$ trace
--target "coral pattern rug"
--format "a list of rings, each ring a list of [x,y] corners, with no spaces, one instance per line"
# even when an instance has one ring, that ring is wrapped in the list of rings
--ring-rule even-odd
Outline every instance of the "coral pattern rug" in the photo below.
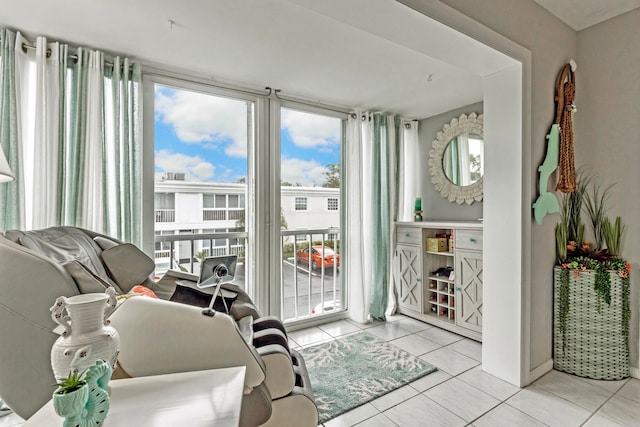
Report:
[[[319,412],[319,422],[322,423],[435,371],[437,368],[401,349],[366,332],[362,332],[333,341],[305,348],[300,351],[306,363]]]

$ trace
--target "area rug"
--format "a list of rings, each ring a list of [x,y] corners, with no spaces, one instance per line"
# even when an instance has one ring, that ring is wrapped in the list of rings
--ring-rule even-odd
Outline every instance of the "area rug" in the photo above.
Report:
[[[324,422],[435,371],[437,368],[399,348],[366,332],[362,332],[329,342],[305,348],[300,351],[306,363],[319,412],[319,423]]]

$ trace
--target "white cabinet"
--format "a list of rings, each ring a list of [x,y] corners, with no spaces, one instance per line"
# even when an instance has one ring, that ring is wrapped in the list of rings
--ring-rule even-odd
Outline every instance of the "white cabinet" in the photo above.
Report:
[[[403,244],[398,244],[396,250],[397,272],[397,284],[398,305],[404,308],[415,311],[420,312],[422,305],[422,288],[421,284],[422,274],[422,270],[421,251],[419,246],[415,246]]]
[[[482,325],[482,225],[477,223],[449,222],[418,222],[414,223],[397,223],[394,271],[394,276],[399,312],[434,325],[476,340],[481,341]],[[427,239],[454,234],[453,245],[449,244],[447,250],[428,250]]]
[[[422,269],[421,230],[413,227],[405,227],[399,226],[396,230],[396,238],[397,244],[395,254],[395,275],[397,286],[398,305],[405,309],[417,312],[421,312],[422,308]]]
[[[482,267],[483,265],[481,252],[460,249],[456,251],[456,265],[455,269],[456,273],[456,293],[459,304],[459,309],[456,314],[456,324],[458,325],[480,333],[482,332],[482,294],[483,290],[482,273]]]

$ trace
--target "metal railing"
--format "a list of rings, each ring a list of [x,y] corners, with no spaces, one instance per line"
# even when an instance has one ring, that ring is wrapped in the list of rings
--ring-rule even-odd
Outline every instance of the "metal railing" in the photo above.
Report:
[[[175,222],[175,209],[155,209],[155,223]]]
[[[314,316],[336,312],[344,309],[343,281],[340,274],[340,231],[337,227],[326,229],[313,229],[281,230],[282,261],[281,278],[281,312],[284,321],[293,321],[305,319]],[[310,247],[315,248],[319,253],[318,257],[308,256],[303,250]],[[328,236],[339,237],[336,239],[329,239]],[[331,251],[334,255],[327,255]]]
[[[226,246],[221,246],[210,248],[211,247],[206,247],[202,249],[202,253],[207,257],[214,256],[222,256],[232,254],[241,255],[245,250],[245,245],[228,245]]]
[[[338,259],[340,255],[340,230],[336,228],[319,229],[281,230],[281,252],[280,303],[281,315],[284,321],[290,322],[345,310],[345,299],[343,281],[340,272],[342,259]],[[180,269],[193,273],[198,273],[199,261],[197,257],[216,256],[231,254],[238,254],[240,259],[237,267],[235,284],[246,289],[244,279],[245,267],[244,258],[248,234],[244,232],[223,232],[218,233],[155,235],[156,244],[161,243],[161,249],[155,252],[157,266],[162,265],[168,268]],[[329,248],[333,253],[333,261],[330,256],[317,258],[304,256],[303,250],[310,247],[316,247],[321,254]],[[226,246],[214,245],[225,239]],[[156,273],[162,272],[160,267]]]
[[[169,269],[174,268],[187,271],[191,273],[197,273],[196,268],[199,264],[196,255],[213,256],[231,254],[238,254],[240,259],[244,253],[248,234],[245,232],[222,232],[220,233],[199,233],[160,235],[155,235],[155,243],[169,243],[169,249],[162,249],[155,252],[155,258],[156,266],[165,265]],[[227,245],[223,247],[213,245],[216,240],[225,240]],[[201,244],[196,246],[196,242],[205,242],[209,244],[205,247]],[[231,244],[231,240],[237,240],[243,243],[237,244]],[[157,269],[156,274],[163,272]]]
[[[240,220],[243,216],[244,212],[244,208],[203,208],[203,221],[211,221]]]

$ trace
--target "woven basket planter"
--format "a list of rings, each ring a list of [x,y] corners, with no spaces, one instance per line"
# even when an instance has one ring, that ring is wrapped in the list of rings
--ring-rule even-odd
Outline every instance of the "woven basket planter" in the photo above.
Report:
[[[563,338],[560,322],[560,267],[555,267],[554,272],[554,369],[587,378],[606,380],[617,380],[629,377],[629,356],[628,341],[623,328],[623,296],[622,280],[617,273],[611,271],[611,305],[602,302],[600,314],[598,310],[598,297],[594,289],[595,271],[580,271],[578,279],[571,270],[569,285],[569,307],[566,320],[566,331]]]

